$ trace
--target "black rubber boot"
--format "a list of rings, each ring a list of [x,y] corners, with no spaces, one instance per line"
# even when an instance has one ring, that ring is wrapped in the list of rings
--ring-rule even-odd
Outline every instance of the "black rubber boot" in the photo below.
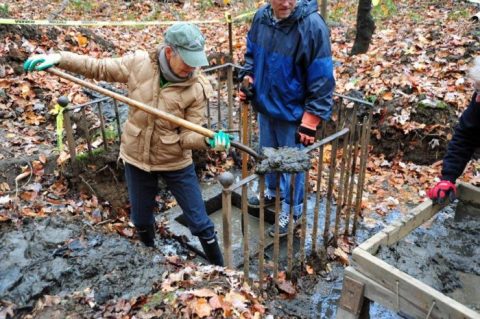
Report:
[[[199,237],[203,250],[206,256],[208,261],[212,264],[220,266],[224,266],[223,256],[220,249],[216,236],[212,237],[214,238],[208,239],[204,239]]]
[[[153,224],[154,225],[144,226],[137,226],[136,229],[139,237],[142,242],[148,247],[155,247],[154,241],[155,237],[155,225]]]

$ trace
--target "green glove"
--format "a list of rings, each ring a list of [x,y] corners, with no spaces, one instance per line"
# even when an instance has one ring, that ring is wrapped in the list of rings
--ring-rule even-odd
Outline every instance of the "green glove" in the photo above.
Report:
[[[227,151],[230,147],[230,136],[224,132],[222,131],[218,131],[220,132],[215,133],[213,137],[214,138],[206,138],[206,142],[210,148],[216,151]]]
[[[25,61],[24,66],[24,70],[28,72],[29,71],[39,71],[44,70],[54,65],[59,63],[61,58],[61,55],[57,53],[58,54],[51,54],[45,55],[47,54],[35,55],[30,57]]]

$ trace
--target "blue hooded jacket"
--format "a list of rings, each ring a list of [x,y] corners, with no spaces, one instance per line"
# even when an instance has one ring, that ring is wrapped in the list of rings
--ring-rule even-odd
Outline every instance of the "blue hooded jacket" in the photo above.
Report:
[[[239,76],[251,75],[254,79],[253,85],[255,93],[252,103],[258,112],[280,120],[299,123],[305,110],[325,120],[330,119],[333,103],[333,93],[335,85],[328,27],[318,12],[317,0],[299,0],[293,12],[288,18],[278,21],[274,19],[270,3],[262,7],[255,14],[252,25],[247,37],[247,50],[245,56],[245,68]]]

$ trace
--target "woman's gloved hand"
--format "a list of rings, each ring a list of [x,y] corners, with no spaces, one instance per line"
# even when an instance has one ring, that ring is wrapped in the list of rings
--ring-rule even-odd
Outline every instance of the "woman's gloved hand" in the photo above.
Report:
[[[222,131],[218,131],[220,132],[216,132],[212,138],[206,138],[205,140],[210,149],[217,151],[227,151],[230,147],[230,136],[226,133]]]
[[[41,71],[51,67],[59,63],[61,59],[61,55],[57,53],[53,54],[46,54],[34,55],[28,58],[24,63],[24,70],[28,72],[29,71]]]

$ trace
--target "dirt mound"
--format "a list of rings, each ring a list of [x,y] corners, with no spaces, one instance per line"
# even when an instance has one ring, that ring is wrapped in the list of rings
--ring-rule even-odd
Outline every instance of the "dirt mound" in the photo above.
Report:
[[[0,292],[0,300],[13,303],[20,309],[31,310],[36,301],[43,295],[54,295],[66,297],[87,291],[93,304],[103,304],[118,297],[127,299],[150,293],[154,283],[160,280],[165,270],[165,255],[187,253],[174,239],[157,239],[157,246],[162,250],[146,248],[138,242],[113,234],[107,234],[91,225],[80,216],[74,217],[54,217],[42,219],[25,220],[21,228],[10,224],[0,224]]]

